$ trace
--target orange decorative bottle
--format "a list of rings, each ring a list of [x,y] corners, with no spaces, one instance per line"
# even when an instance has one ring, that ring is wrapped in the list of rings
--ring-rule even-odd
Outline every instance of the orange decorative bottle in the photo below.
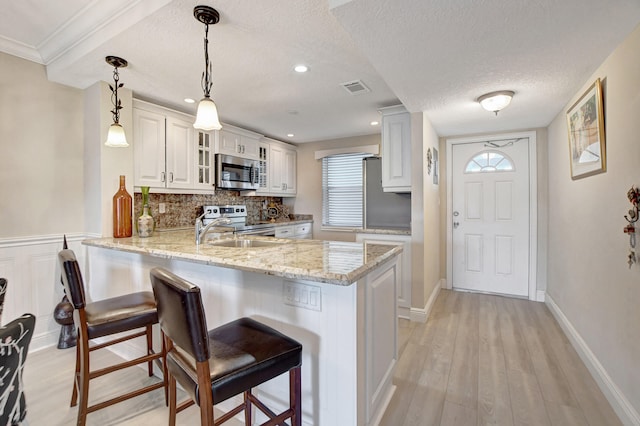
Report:
[[[115,238],[132,237],[132,197],[127,191],[125,185],[125,176],[120,174],[120,185],[119,189],[113,197],[113,237]]]

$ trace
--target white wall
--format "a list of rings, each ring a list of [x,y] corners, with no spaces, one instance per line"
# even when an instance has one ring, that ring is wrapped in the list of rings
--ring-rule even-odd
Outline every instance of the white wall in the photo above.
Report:
[[[0,238],[80,232],[84,231],[83,201],[83,91],[48,82],[44,66],[9,55],[0,52]]]
[[[626,223],[623,217],[631,206],[625,193],[633,185],[640,186],[640,59],[640,27],[612,53],[548,127],[549,147],[549,210],[548,295],[564,315],[593,356],[592,361],[599,363],[610,380],[609,385],[619,390],[622,403],[628,402],[627,413],[635,417],[635,424],[640,424],[640,308],[640,266],[636,265],[629,269],[626,263],[630,238],[622,232]],[[604,85],[604,104],[606,127],[607,173],[571,181],[565,112],[596,78],[602,78]]]

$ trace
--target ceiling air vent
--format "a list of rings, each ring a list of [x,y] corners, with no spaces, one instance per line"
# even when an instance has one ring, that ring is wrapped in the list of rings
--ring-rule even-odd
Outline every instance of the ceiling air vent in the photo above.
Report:
[[[370,90],[363,82],[359,80],[354,80],[356,81],[345,82],[347,83],[342,83],[341,86],[351,94],[354,95],[370,92]]]

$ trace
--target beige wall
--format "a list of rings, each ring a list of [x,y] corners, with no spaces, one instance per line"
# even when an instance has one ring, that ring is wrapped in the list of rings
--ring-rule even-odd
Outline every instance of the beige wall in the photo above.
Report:
[[[48,82],[44,66],[9,55],[0,52],[0,192],[1,196],[0,213],[0,238],[80,232],[84,232],[83,188],[83,91]]]
[[[422,183],[421,211],[412,210],[412,222],[414,218],[421,229],[412,230],[417,234],[412,237],[413,250],[418,250],[422,257],[418,259],[414,256],[413,268],[412,307],[423,309],[436,286],[440,284],[441,273],[440,262],[441,255],[439,230],[440,226],[440,196],[439,192],[440,184],[436,185],[433,182],[433,170],[428,174],[425,166],[428,149],[438,148],[440,159],[441,151],[438,147],[439,138],[425,114],[412,114],[412,133],[415,138],[417,132],[422,146],[421,152],[414,147],[412,153],[414,157],[414,169],[416,158],[420,163],[419,170],[414,171],[414,179],[420,179]],[[415,176],[417,171],[421,176]],[[415,247],[419,244],[423,247]]]
[[[640,78],[640,28],[637,28],[612,54],[586,82],[549,126],[549,213],[548,294],[562,311],[637,413],[640,409],[640,307],[640,266],[636,265],[629,269],[626,262],[629,251],[629,237],[622,232],[626,222],[623,217],[631,206],[625,194],[632,185],[640,186]],[[606,141],[607,173],[571,181],[565,111],[597,77],[604,81],[604,105],[606,124]]]
[[[355,234],[350,232],[322,231],[322,161],[315,159],[315,151],[369,145],[380,145],[381,138],[380,134],[369,135],[309,143],[299,144],[297,154],[297,196],[293,199],[284,199],[285,204],[293,205],[293,211],[297,214],[312,214],[314,219],[313,234],[314,239],[319,239],[341,241],[355,241]]]

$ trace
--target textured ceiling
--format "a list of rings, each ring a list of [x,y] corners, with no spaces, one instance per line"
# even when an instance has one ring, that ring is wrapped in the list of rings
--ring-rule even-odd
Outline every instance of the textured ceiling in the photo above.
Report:
[[[213,92],[222,120],[283,140],[305,142],[379,132],[368,123],[378,118],[377,108],[402,102],[411,112],[424,111],[440,136],[518,129],[545,126],[577,92],[592,72],[640,21],[640,3],[636,0],[406,0],[399,2],[384,0],[113,0],[109,1],[55,0],[0,0],[0,50],[46,65],[49,80],[84,89],[99,80],[110,81],[112,70],[104,61],[105,55],[116,55],[128,59],[130,66],[121,71],[121,80],[138,97],[191,113],[196,109],[182,101],[184,97],[201,98],[200,77],[204,67],[203,46],[204,26],[193,18],[193,6],[203,3],[217,8],[222,21],[210,28],[210,53],[213,63]],[[516,91],[512,104],[496,116],[481,109],[474,99],[485,92],[507,89]],[[339,84],[360,79],[372,90],[368,93],[350,96]],[[307,74],[295,74],[292,66],[303,62],[311,68]]]

